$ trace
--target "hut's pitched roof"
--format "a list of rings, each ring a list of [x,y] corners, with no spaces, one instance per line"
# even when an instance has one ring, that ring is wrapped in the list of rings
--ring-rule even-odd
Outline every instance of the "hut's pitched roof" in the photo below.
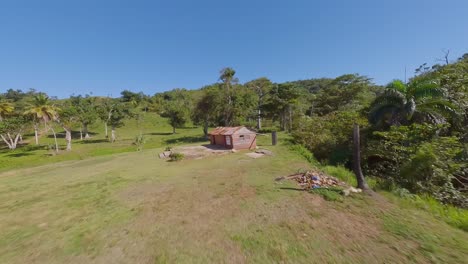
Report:
[[[209,133],[209,135],[232,135],[241,130],[243,131],[247,131],[252,133],[256,133],[254,132],[249,130],[243,126],[238,126],[236,127],[218,127]]]

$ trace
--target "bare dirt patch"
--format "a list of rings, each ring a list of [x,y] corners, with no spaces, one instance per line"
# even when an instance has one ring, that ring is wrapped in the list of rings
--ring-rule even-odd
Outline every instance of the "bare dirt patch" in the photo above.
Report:
[[[172,152],[180,153],[184,154],[185,158],[188,159],[201,159],[209,156],[218,155],[224,155],[230,153],[232,153],[232,150],[226,149],[224,148],[211,145],[201,145],[199,146],[185,146],[177,147],[172,150]]]

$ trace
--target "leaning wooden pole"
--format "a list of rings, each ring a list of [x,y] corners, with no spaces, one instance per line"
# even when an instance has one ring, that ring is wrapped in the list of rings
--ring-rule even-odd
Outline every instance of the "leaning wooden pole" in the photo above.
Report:
[[[359,125],[355,123],[354,125],[353,136],[354,149],[353,150],[353,162],[354,172],[356,176],[357,182],[357,187],[363,190],[369,190],[369,187],[366,182],[364,176],[362,172],[361,165],[360,144],[360,138]]]

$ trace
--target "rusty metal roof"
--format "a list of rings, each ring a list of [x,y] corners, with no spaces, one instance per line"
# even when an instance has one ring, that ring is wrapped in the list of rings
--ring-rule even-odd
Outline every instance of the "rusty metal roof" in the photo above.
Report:
[[[243,128],[246,128],[243,126],[238,126],[236,127],[218,127],[214,129],[214,130],[209,133],[209,135],[231,135],[235,133]],[[256,132],[253,132],[249,130],[250,132],[254,133]]]

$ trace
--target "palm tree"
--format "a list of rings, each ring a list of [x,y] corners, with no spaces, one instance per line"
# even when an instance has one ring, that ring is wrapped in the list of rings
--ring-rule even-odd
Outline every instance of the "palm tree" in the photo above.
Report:
[[[55,151],[58,152],[58,145],[57,141],[56,134],[52,126],[48,126],[48,122],[57,120],[58,116],[57,111],[60,109],[51,103],[48,96],[41,93],[35,96],[34,96],[28,110],[23,114],[28,115],[32,115],[35,120],[43,121],[46,132],[51,129],[53,134],[55,142]],[[38,125],[35,121],[35,134],[36,144],[38,144]]]
[[[400,80],[396,80],[388,84],[383,94],[377,97],[372,104],[369,115],[370,122],[376,125],[399,125],[417,121],[427,121],[433,123],[441,123],[445,121],[445,117],[456,115],[456,107],[448,101],[445,97],[444,91],[438,86],[437,82],[430,80],[414,80],[408,84],[406,84]]]
[[[4,121],[2,120],[6,117],[5,116],[13,112],[14,108],[13,104],[12,104],[8,102],[0,102],[0,121]]]

